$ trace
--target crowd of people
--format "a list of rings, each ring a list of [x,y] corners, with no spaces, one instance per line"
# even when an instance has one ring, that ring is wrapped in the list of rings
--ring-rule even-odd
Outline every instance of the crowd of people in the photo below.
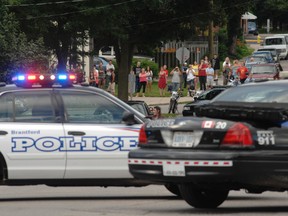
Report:
[[[128,87],[129,99],[131,100],[135,97],[143,96],[144,98],[146,93],[150,94],[152,92],[153,80],[157,80],[158,82],[159,97],[165,96],[166,92],[169,92],[187,89],[188,97],[190,90],[197,91],[204,91],[218,85],[236,85],[254,81],[253,74],[250,74],[246,66],[245,68],[244,62],[236,59],[232,63],[228,56],[225,59],[221,68],[219,57],[215,54],[213,58],[209,60],[210,59],[206,56],[198,62],[196,61],[188,65],[186,61],[181,67],[176,66],[169,71],[166,65],[161,66],[157,76],[154,76],[153,72],[149,66],[145,67],[141,67],[141,62],[137,62],[136,66],[132,66],[128,75]],[[113,94],[115,94],[115,67],[110,59],[110,61],[105,68],[101,61],[98,66],[94,65],[89,75],[88,81],[90,85],[104,89]],[[75,73],[78,81],[76,82],[81,82],[83,79],[83,72],[80,65],[77,65],[73,72]],[[219,83],[219,77],[222,76],[223,83]]]

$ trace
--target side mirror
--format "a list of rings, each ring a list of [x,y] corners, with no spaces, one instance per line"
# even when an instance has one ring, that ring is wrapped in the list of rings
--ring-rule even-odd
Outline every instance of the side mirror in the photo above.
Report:
[[[123,122],[128,125],[132,125],[136,123],[135,117],[133,113],[129,112],[124,112],[122,119]]]

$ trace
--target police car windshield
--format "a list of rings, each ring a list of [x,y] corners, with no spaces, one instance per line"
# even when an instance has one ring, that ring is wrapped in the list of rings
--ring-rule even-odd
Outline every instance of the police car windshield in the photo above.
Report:
[[[283,85],[266,86],[260,86],[245,84],[246,86],[232,88],[227,91],[225,91],[214,99],[213,102],[232,102],[232,103],[236,102],[255,103],[253,102],[266,103],[288,103],[288,98],[287,89],[288,88]]]

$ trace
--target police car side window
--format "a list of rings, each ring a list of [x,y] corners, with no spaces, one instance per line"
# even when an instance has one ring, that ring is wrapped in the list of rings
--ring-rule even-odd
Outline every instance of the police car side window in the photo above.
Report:
[[[121,107],[116,104],[112,101],[100,95],[91,93],[73,92],[74,93],[68,92],[63,92],[62,90],[61,94],[63,99],[66,115],[67,121],[71,123],[82,123],[105,124],[117,124],[121,123],[123,114],[125,110]]]
[[[44,122],[46,123],[55,121],[54,112],[52,106],[51,97],[48,92],[42,92],[36,91],[38,92],[20,92],[8,93],[1,96],[0,105],[0,121],[17,122]]]

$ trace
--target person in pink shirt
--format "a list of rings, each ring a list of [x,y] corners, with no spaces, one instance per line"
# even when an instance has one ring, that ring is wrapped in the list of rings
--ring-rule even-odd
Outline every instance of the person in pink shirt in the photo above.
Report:
[[[145,93],[147,82],[147,74],[145,70],[145,68],[142,68],[140,73],[139,76],[139,88],[138,86],[136,97],[139,97],[139,93],[141,89],[142,88],[143,88],[142,91],[142,97],[145,97]]]

